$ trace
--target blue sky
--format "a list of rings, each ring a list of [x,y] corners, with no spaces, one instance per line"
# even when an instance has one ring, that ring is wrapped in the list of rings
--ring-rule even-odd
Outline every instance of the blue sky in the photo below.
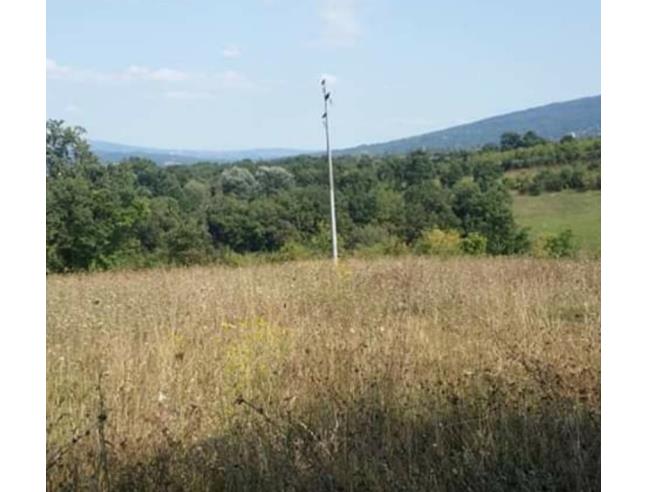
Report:
[[[507,0],[406,0],[48,0],[47,5],[47,116],[86,127],[90,138],[161,148],[234,149],[273,147],[315,149],[323,146],[319,78],[325,73],[331,82],[334,104],[331,113],[333,147],[337,148],[409,136],[532,106],[600,93],[600,2],[587,0],[527,2]]]

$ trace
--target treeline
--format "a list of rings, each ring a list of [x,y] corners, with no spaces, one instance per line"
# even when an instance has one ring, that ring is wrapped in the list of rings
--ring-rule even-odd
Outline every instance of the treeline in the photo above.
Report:
[[[582,165],[575,166],[564,166],[559,169],[543,169],[533,175],[525,174],[514,177],[509,177],[505,178],[505,182],[509,188],[516,190],[523,194],[539,195],[544,192],[556,192],[569,189],[578,191],[595,190],[601,190],[601,177],[600,168],[592,169]]]
[[[507,133],[501,136],[500,152],[494,153],[494,159],[500,162],[506,174],[504,181],[507,187],[520,193],[536,195],[546,192],[555,192],[568,189],[580,191],[601,190],[601,143],[599,138],[577,139],[570,135],[563,137],[559,143],[548,142],[538,137],[532,132],[528,132],[523,136],[513,133]],[[492,150],[494,146],[486,146],[484,150]]]
[[[49,120],[47,126],[47,271],[56,272],[174,264],[190,264],[229,259],[238,255],[253,253],[279,259],[301,258],[330,252],[328,176],[324,156],[303,156],[258,164],[247,160],[231,165],[201,163],[190,166],[160,167],[150,161],[134,157],[116,164],[103,164],[93,155],[84,139],[82,128],[66,127],[62,121]],[[515,254],[530,250],[528,234],[514,223],[511,196],[503,181],[505,152],[486,150],[474,152],[429,153],[420,151],[404,156],[362,157],[340,157],[335,159],[336,197],[339,240],[342,252],[395,253],[406,251],[435,252],[450,240],[454,248],[470,254]]]

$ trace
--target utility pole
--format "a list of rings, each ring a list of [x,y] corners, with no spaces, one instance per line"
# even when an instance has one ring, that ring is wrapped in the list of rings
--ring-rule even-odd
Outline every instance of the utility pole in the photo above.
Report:
[[[330,96],[330,92],[327,91],[325,77],[321,81],[322,90],[324,101],[324,112],[322,116],[324,124],[326,137],[326,145],[329,170],[330,194],[331,225],[332,245],[332,252],[334,264],[337,264],[338,259],[337,242],[336,220],[335,205],[334,182],[332,158],[332,152],[330,144],[329,128],[328,107]]]

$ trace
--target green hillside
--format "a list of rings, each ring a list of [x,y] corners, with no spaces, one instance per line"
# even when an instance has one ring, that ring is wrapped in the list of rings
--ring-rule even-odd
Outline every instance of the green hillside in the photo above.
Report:
[[[545,234],[555,234],[567,228],[572,229],[577,240],[583,248],[592,251],[600,250],[601,232],[600,220],[601,216],[600,209],[601,191],[578,192],[574,191],[562,191],[557,193],[548,193],[537,196],[521,195],[514,196],[514,204],[513,209],[516,221],[520,224],[531,228],[531,236],[535,237]]]
[[[594,96],[517,111],[442,130],[392,141],[360,146],[339,152],[349,154],[396,154],[410,152],[417,149],[436,150],[451,150],[476,148],[488,143],[499,142],[500,135],[506,132],[525,132],[530,129],[542,137],[552,140],[560,139],[564,135],[572,132],[578,136],[591,136],[600,135],[601,125],[601,96]]]

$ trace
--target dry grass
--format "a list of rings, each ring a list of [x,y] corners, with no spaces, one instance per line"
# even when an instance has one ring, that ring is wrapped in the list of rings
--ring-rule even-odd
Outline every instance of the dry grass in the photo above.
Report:
[[[47,305],[48,486],[52,490],[486,490],[594,490],[600,487],[600,266],[592,260],[562,261],[523,259],[450,259],[401,258],[369,261],[349,260],[335,270],[327,261],[240,268],[215,267],[48,277]]]

